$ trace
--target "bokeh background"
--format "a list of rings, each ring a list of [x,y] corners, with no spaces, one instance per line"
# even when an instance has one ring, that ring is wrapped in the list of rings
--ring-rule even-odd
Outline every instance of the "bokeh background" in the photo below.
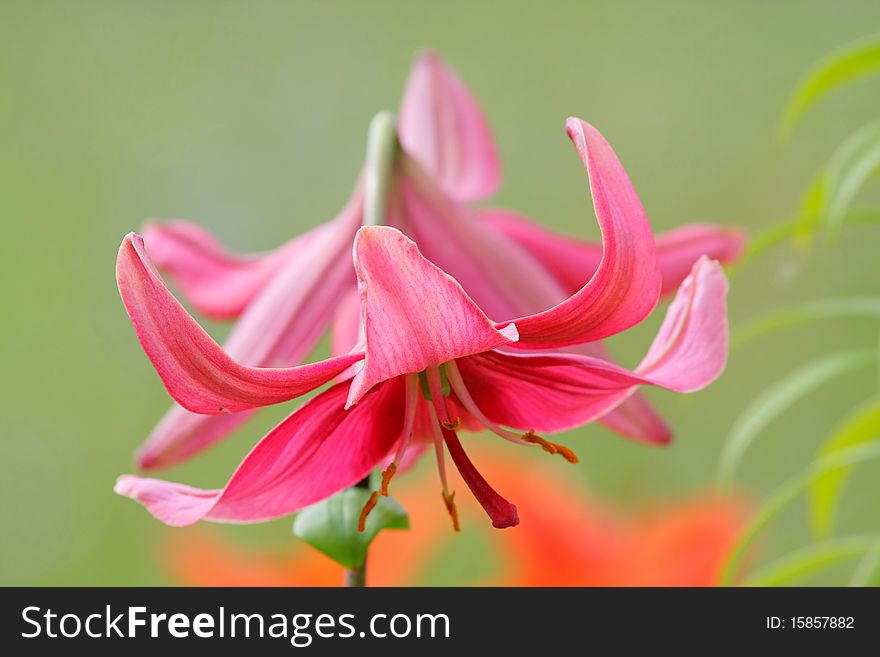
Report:
[[[138,344],[115,289],[113,266],[119,241],[147,218],[185,218],[205,224],[228,244],[244,250],[264,250],[334,215],[347,198],[362,161],[367,123],[376,111],[397,106],[412,55],[427,45],[439,51],[467,82],[489,115],[503,159],[505,182],[493,204],[510,207],[574,235],[597,236],[584,175],[562,129],[566,115],[579,115],[600,128],[622,158],[658,231],[696,220],[737,225],[753,231],[791,216],[809,179],[846,135],[876,114],[880,80],[866,80],[842,90],[813,110],[787,144],[776,139],[776,122],[793,86],[808,66],[839,45],[880,29],[880,5],[874,0],[835,2],[464,2],[0,1],[0,291],[0,339],[3,475],[0,479],[0,584],[161,584],[169,581],[155,550],[168,531],[134,503],[111,492],[116,475],[130,471],[132,453],[170,402]],[[576,475],[597,495],[625,508],[662,503],[712,488],[722,442],[733,420],[755,394],[815,354],[877,344],[877,325],[860,320],[794,328],[735,350],[725,376],[706,391],[690,396],[648,392],[677,431],[673,446],[660,449],[630,443],[595,425],[563,437],[582,457]],[[739,272],[732,283],[730,318],[734,325],[776,308],[812,298],[877,294],[879,228],[859,225],[806,256],[779,247]],[[847,410],[876,391],[876,372],[862,371],[818,390],[773,424],[745,460],[738,485],[755,501],[810,460],[816,448]],[[167,475],[206,488],[220,485],[256,439],[290,408],[266,411],[233,438]],[[492,566],[491,555],[480,554],[481,532],[468,530],[451,539],[420,581],[455,585]],[[870,465],[858,470],[844,505],[840,532],[876,531],[880,470]],[[805,506],[797,506],[761,541],[759,562],[810,543]],[[289,518],[256,527],[222,528],[230,541],[282,549],[292,542]],[[624,364],[636,364],[660,320],[658,316],[611,345]],[[834,570],[818,582],[840,579]]]

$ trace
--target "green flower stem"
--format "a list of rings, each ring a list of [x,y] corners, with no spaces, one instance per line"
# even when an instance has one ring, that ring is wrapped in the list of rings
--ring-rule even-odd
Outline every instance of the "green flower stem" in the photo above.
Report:
[[[395,115],[389,111],[382,111],[372,119],[369,127],[364,184],[364,226],[377,226],[385,224],[388,197],[395,160],[400,149],[397,135]]]
[[[387,204],[394,164],[399,150],[399,144],[396,128],[396,118],[392,112],[384,111],[376,115],[370,123],[368,135],[364,184],[364,204],[363,225],[368,226],[377,226],[386,224]],[[366,587],[367,556],[360,566],[346,569],[345,580],[345,587]],[[353,487],[369,490],[371,477],[367,476]]]
[[[355,567],[346,569],[345,576],[345,587],[366,587],[367,556],[365,556],[362,565]],[[353,487],[369,490],[370,486],[370,477],[369,475]]]

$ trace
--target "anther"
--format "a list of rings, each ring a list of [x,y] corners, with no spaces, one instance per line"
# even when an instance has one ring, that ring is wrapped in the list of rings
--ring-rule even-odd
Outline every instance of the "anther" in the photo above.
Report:
[[[461,416],[457,416],[454,420],[448,421],[442,421],[441,426],[446,429],[452,431],[456,431],[461,428],[462,424]]]
[[[380,492],[382,496],[388,496],[388,489],[390,482],[397,470],[397,464],[392,462],[382,473],[381,478]]]
[[[365,532],[365,525],[368,516],[378,502],[379,492],[373,491],[364,506],[361,512],[358,524],[358,532]]]
[[[578,463],[579,459],[573,451],[562,445],[548,441],[535,433],[532,429],[521,437],[527,442],[539,445],[543,450],[552,455],[557,454],[561,455],[564,459],[570,463]]]
[[[442,491],[442,496],[444,503],[452,521],[454,532],[461,532],[460,528],[457,510],[454,500],[455,492],[449,493]]]

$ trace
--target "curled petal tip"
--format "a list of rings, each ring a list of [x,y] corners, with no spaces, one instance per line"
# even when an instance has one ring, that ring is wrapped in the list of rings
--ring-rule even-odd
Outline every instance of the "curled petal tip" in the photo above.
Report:
[[[424,64],[430,64],[434,65],[438,64],[445,65],[445,63],[441,56],[438,54],[436,50],[430,47],[425,47],[416,52],[414,59],[415,65]]]
[[[122,475],[117,478],[113,489],[116,494],[123,496],[130,497],[133,490],[136,479],[133,475]]]
[[[499,157],[485,117],[468,89],[438,55],[429,50],[419,53],[414,62],[406,87],[400,109],[398,127],[401,142],[405,150],[415,157],[435,178],[446,192],[460,201],[472,201],[485,198],[494,193],[500,183],[500,168]]]
[[[511,342],[515,342],[519,340],[519,332],[515,324],[516,323],[510,323],[505,326],[498,328],[498,332],[510,340]]]
[[[324,384],[363,356],[349,355],[301,366],[285,368],[254,368],[243,365],[232,359],[193,319],[166,287],[145,250],[140,237],[131,232],[124,240],[118,255],[116,274],[120,294],[142,345],[170,394],[181,406],[196,413],[215,414],[240,411],[293,399]]]

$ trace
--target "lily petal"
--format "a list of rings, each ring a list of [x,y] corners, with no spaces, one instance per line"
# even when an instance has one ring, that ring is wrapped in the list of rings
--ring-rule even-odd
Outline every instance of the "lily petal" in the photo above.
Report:
[[[252,416],[253,411],[214,415],[204,415],[191,412],[176,404],[169,409],[137,451],[135,461],[138,467],[145,470],[154,470],[168,467],[181,462],[199,453],[232,433]]]
[[[224,345],[224,350],[236,361],[253,367],[290,366],[304,361],[312,351],[331,320],[339,297],[349,288],[354,293],[354,272],[349,260],[351,245],[356,228],[360,224],[359,203],[354,201],[332,222],[322,227],[321,233],[311,240],[309,252],[286,261],[257,295],[233,327]],[[155,469],[170,466],[194,455],[226,437],[250,417],[250,412],[216,415],[194,414],[175,404],[165,415],[138,451],[137,462],[140,468]],[[349,353],[351,348],[333,355]],[[360,317],[351,320],[357,326]]]
[[[651,312],[658,300],[661,284],[653,235],[642,205],[624,169],[611,148],[599,132],[584,121],[572,118],[567,121],[567,130],[578,151],[589,177],[594,207],[603,238],[603,256],[594,275],[578,292],[549,310],[533,315],[513,320],[520,332],[520,347],[545,349],[598,340],[620,332],[640,322]]]
[[[203,490],[182,484],[127,475],[119,478],[115,487],[116,492],[140,502],[160,521],[173,526],[186,526],[203,519],[225,522],[259,522],[286,515],[327,497],[361,480],[392,450],[402,431],[404,394],[401,379],[377,385],[350,413],[343,410],[349,382],[339,383],[314,398],[288,417],[258,443],[239,466],[225,487],[220,490]]]
[[[692,273],[685,279],[669,308],[663,323],[646,356],[635,371],[650,382],[679,392],[692,392],[706,386],[719,376],[726,364],[729,334],[726,303],[728,283],[720,264],[703,256],[693,266]]]
[[[552,232],[522,216],[506,210],[487,209],[476,211],[478,219],[513,239],[551,272],[568,294],[576,292],[593,276],[602,259],[602,245]],[[746,240],[744,232],[735,228],[705,224],[687,224],[658,235],[655,239],[657,261],[662,281],[661,296],[672,294],[690,272],[692,265],[702,254],[726,264],[736,261],[742,252]]]
[[[627,397],[617,406],[596,420],[607,428],[620,435],[637,441],[664,446],[672,441],[672,431],[664,419],[641,392],[634,390],[631,395]]]
[[[365,332],[366,352],[364,367],[353,379],[348,405],[354,404],[376,383],[405,373],[416,373],[460,357],[485,351],[514,342],[517,338],[516,327],[511,324],[496,329],[480,308],[469,298],[457,281],[421,255],[415,243],[393,227],[361,227],[355,239],[355,268],[358,281]]]
[[[183,407],[194,412],[212,414],[240,411],[293,399],[320,386],[363,357],[361,353],[335,357],[316,363],[288,368],[255,368],[242,365],[231,358],[192,318],[168,290],[149,258],[140,237],[131,232],[122,242],[117,261],[117,280],[121,296],[143,347],[172,397]]]
[[[333,229],[332,224],[324,224],[288,242],[274,251],[258,254],[238,254],[228,251],[211,233],[196,225],[185,221],[149,222],[144,228],[143,236],[155,265],[164,271],[179,289],[183,297],[205,316],[215,319],[231,319],[238,316],[286,262],[303,257],[323,233]]]
[[[672,438],[671,430],[664,420],[648,401],[640,391],[633,389],[630,394],[618,405],[596,420],[617,434],[639,441],[652,444],[668,444]],[[607,361],[614,362],[613,357],[603,342],[592,342],[565,348],[564,351],[592,357]]]
[[[568,293],[542,265],[514,240],[476,219],[471,211],[452,199],[438,187],[417,161],[403,153],[397,165],[401,174],[394,225],[416,242],[424,256],[455,278],[486,314],[495,321],[503,321],[541,311],[565,299]]]
[[[570,353],[524,354],[496,351],[458,360],[457,365],[477,407],[493,422],[525,430],[532,429],[551,432],[572,428],[601,416],[628,398],[635,386],[643,384],[655,385],[679,392],[692,392],[710,384],[723,370],[727,356],[726,280],[719,263],[703,258],[694,265],[693,273],[686,279],[669,309],[663,324],[642,364],[633,372],[602,359]]]
[[[548,263],[540,263],[538,257],[517,241],[518,231],[505,229],[512,226],[516,229],[521,223],[541,236],[547,235],[557,241],[563,239],[530,224],[525,220],[501,211],[470,211],[451,200],[433,183],[418,163],[403,154],[398,164],[403,174],[397,214],[398,226],[415,240],[424,255],[455,278],[488,316],[497,320],[538,312],[564,300],[569,293],[548,268]],[[599,421],[618,433],[644,442],[663,443],[670,441],[670,430],[640,393],[636,392]],[[573,345],[564,349],[609,360],[610,356],[599,341]],[[580,265],[580,271],[585,272],[576,289],[593,274],[601,258],[601,246],[596,246],[593,268],[588,270],[589,263]],[[499,226],[492,225],[496,214],[500,217]],[[354,344],[355,338],[351,337],[345,343]],[[334,353],[342,352],[334,346]]]
[[[400,109],[398,128],[400,140],[405,150],[416,157],[451,196],[464,202],[483,199],[493,195],[499,186],[501,175],[499,159],[488,124],[476,101],[456,74],[446,66],[439,56],[429,52],[418,57],[413,66],[406,87]]]

